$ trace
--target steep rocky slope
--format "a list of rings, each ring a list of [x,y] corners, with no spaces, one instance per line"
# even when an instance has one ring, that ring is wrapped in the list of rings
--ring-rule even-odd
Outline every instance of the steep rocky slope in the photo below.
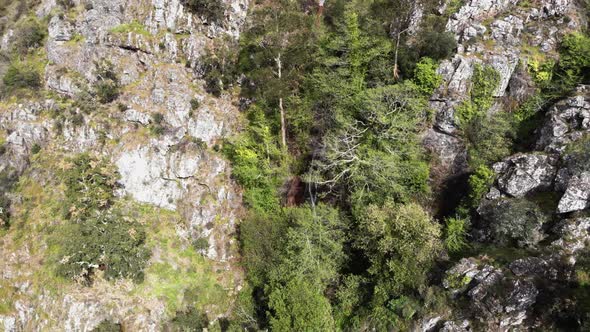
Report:
[[[0,127],[4,149],[0,162],[0,170],[12,177],[18,188],[11,198],[11,227],[0,241],[0,295],[0,327],[7,331],[38,330],[90,331],[104,320],[120,323],[130,330],[158,330],[184,306],[184,292],[196,291],[203,309],[212,319],[229,311],[233,290],[240,285],[240,273],[234,263],[236,251],[234,236],[236,219],[240,213],[241,200],[239,191],[230,179],[229,165],[213,148],[216,142],[232,132],[238,122],[238,111],[230,95],[217,98],[205,92],[198,74],[199,58],[217,41],[237,38],[248,8],[248,0],[227,1],[223,22],[213,23],[191,13],[177,0],[131,1],[74,1],[64,8],[62,1],[47,0],[34,7],[36,18],[48,22],[46,46],[38,51],[44,64],[44,89],[26,98],[10,99],[0,105]],[[118,193],[125,206],[149,226],[148,242],[152,255],[143,284],[98,282],[91,287],[78,287],[47,278],[44,261],[50,249],[41,228],[61,222],[50,206],[60,204],[61,199],[55,177],[65,157],[86,151],[107,158],[115,165],[120,176]],[[102,66],[107,66],[119,78],[121,89],[116,101],[86,112],[72,102],[98,82]],[[2,40],[2,50],[9,50],[15,30],[7,29]],[[160,128],[158,136],[149,133],[156,120]],[[195,241],[204,258],[192,252]],[[28,200],[34,200],[39,206],[30,206]],[[28,213],[34,213],[36,218],[28,219]],[[36,156],[30,152],[36,149],[41,150]]]
[[[230,86],[218,95],[207,92],[204,72],[205,56],[215,52],[221,44],[237,42],[251,4],[246,0],[225,0],[221,21],[191,12],[182,0],[42,0],[30,7],[31,17],[42,23],[46,35],[41,46],[20,59],[43,74],[41,87],[3,99],[0,105],[0,204],[0,229],[0,330],[10,331],[91,331],[106,322],[130,331],[157,331],[170,329],[170,321],[191,307],[207,315],[211,330],[222,330],[224,318],[229,317],[244,277],[239,265],[236,225],[243,212],[241,190],[231,178],[231,167],[219,150],[220,142],[238,132],[242,125],[237,94]],[[413,328],[418,331],[503,331],[569,327],[571,284],[576,281],[576,267],[590,240],[590,158],[590,86],[581,86],[570,96],[536,110],[544,113],[528,144],[519,147],[519,152],[492,164],[493,182],[475,209],[469,239],[475,245],[462,257],[442,257],[438,275],[431,282],[451,297],[451,305],[417,320]],[[557,61],[560,41],[568,33],[581,30],[586,23],[577,0],[472,0],[439,2],[437,17],[449,17],[446,27],[458,43],[457,53],[438,67],[443,82],[428,102],[435,116],[433,125],[423,134],[423,144],[432,155],[431,180],[436,202],[431,210],[446,218],[467,192],[466,180],[473,171],[469,162],[469,143],[458,116],[471,94],[479,68],[491,68],[498,76],[487,115],[510,113],[536,95],[544,73],[539,66]],[[118,173],[115,207],[145,226],[150,257],[141,284],[125,278],[113,282],[102,278],[103,270],[92,284],[75,283],[55,276],[54,268],[68,259],[56,260],[56,239],[65,223],[63,211],[67,200],[63,173],[72,167],[71,158],[85,152],[106,159]],[[18,38],[19,26],[7,22],[9,16],[0,41],[0,52],[11,53]],[[417,6],[408,33],[416,34],[425,16],[424,8]],[[118,93],[98,103],[97,86],[109,91],[109,81],[116,81]],[[2,223],[10,214],[10,228]],[[2,76],[8,71],[2,63],[0,70]]]
[[[531,143],[522,148],[523,152],[508,157],[493,165],[494,183],[477,208],[471,238],[478,246],[493,245],[506,248],[505,252],[483,249],[479,256],[464,258],[446,271],[442,285],[452,293],[458,307],[453,312],[426,318],[417,329],[422,331],[519,330],[572,327],[580,322],[568,321],[568,310],[573,310],[568,299],[568,283],[576,280],[576,261],[580,253],[585,250],[589,236],[587,214],[590,198],[587,169],[588,163],[587,135],[590,131],[588,116],[590,96],[587,86],[579,86],[571,97],[566,97],[549,108],[530,138]],[[567,33],[578,30],[587,23],[576,1],[469,1],[448,20],[447,29],[454,33],[459,45],[458,53],[453,59],[442,63],[439,70],[445,81],[431,99],[431,107],[436,111],[435,124],[424,137],[424,144],[437,158],[433,181],[440,189],[444,206],[448,197],[466,189],[461,184],[472,170],[468,161],[468,143],[456,114],[473,87],[473,73],[477,65],[490,66],[499,74],[499,82],[494,93],[494,104],[487,112],[489,117],[501,112],[514,112],[516,107],[535,95],[538,82],[535,71],[539,64],[555,61],[558,56],[556,47]]]

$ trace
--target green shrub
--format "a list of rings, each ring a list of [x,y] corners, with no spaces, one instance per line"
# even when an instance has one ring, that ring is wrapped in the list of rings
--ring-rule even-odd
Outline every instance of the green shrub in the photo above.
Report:
[[[73,108],[70,109],[70,115],[74,116],[73,115],[81,113],[86,114],[90,114],[99,108],[99,105],[94,98],[90,93],[86,91],[82,91],[76,95],[75,100],[74,98]],[[81,111],[79,112],[75,111],[77,107]]]
[[[7,196],[3,193],[0,193],[0,229],[4,229],[9,227],[10,223],[10,201]]]
[[[527,64],[528,70],[536,84],[540,87],[545,87],[552,81],[553,71],[555,64],[554,60],[549,60],[545,62],[541,63],[537,60],[533,59],[530,59]]]
[[[151,117],[152,117],[152,122],[157,125],[161,125],[164,119],[164,115],[162,113],[158,112],[154,113],[153,113]]]
[[[144,25],[136,21],[132,21],[131,23],[118,25],[110,30],[111,33],[123,33],[121,34],[134,33],[149,36],[150,34],[146,29]]]
[[[419,63],[417,63],[416,68],[414,72],[414,81],[421,91],[426,95],[431,95],[435,89],[441,85],[442,81],[442,76],[437,73],[438,64],[430,58],[425,57],[421,59]]]
[[[559,51],[560,57],[557,68],[558,68],[557,76],[559,75],[558,80],[567,87],[572,87],[581,82],[590,82],[590,37],[587,36],[581,33],[576,32],[565,36],[561,43]]]
[[[197,98],[193,98],[193,100],[192,98],[190,102],[191,108],[191,110],[197,110],[200,106],[200,102]]]
[[[237,69],[235,64],[237,55],[234,45],[227,41],[226,43],[219,45],[213,49],[207,51],[205,55],[201,59],[200,67],[203,73],[203,78],[205,81],[205,87],[207,92],[213,95],[218,96],[234,82],[237,76]]]
[[[150,131],[153,135],[158,136],[163,134],[165,130],[165,128],[163,124],[164,119],[164,115],[161,113],[157,112],[152,114],[152,123],[150,127]]]
[[[426,31],[420,33],[417,47],[418,47],[419,56],[431,58],[435,60],[440,60],[448,58],[455,53],[457,47],[457,43],[453,34],[445,31],[440,32],[438,31]]]
[[[445,236],[444,243],[446,247],[451,253],[455,253],[460,251],[468,245],[466,240],[467,232],[469,225],[469,220],[467,219],[456,217],[446,218],[445,221],[446,226],[445,231]]]
[[[118,179],[118,175],[114,167],[105,161],[94,158],[87,154],[81,154],[69,160],[70,164],[63,174],[63,181],[66,186],[65,194],[66,198],[64,206],[66,217],[75,221],[83,220],[95,214],[100,210],[104,210],[111,206],[114,198],[114,190]]]
[[[543,238],[543,234],[541,230],[542,225],[549,220],[548,218],[535,203],[525,199],[505,199],[486,203],[482,208],[483,217],[490,227],[493,242],[503,246],[514,246],[523,247],[534,246]]]
[[[455,115],[460,125],[464,127],[468,125],[475,116],[482,116],[493,106],[494,100],[494,93],[500,82],[500,74],[490,66],[483,66],[475,64],[470,92],[470,100],[463,102],[460,106],[455,109]]]
[[[3,78],[4,88],[9,92],[19,89],[23,89],[27,88],[32,89],[38,89],[41,85],[41,75],[33,68],[28,67],[20,63],[12,62],[8,68]]]
[[[199,332],[204,330],[209,326],[209,322],[208,318],[206,314],[192,307],[185,311],[181,311],[177,312],[175,317],[171,321],[173,327],[175,331],[184,332]]]
[[[502,112],[490,116],[484,115],[479,115],[473,118],[464,130],[469,142],[469,163],[472,168],[476,168],[480,165],[490,165],[495,162],[499,161],[512,153],[516,131],[518,130],[517,126],[510,114]]]
[[[41,146],[39,144],[35,143],[31,148],[31,154],[36,154],[40,152],[41,150]]]
[[[13,51],[20,54],[25,54],[31,50],[41,46],[46,35],[45,28],[35,17],[29,17],[17,23],[13,38]]]
[[[100,215],[87,218],[80,222],[62,226],[54,236],[59,246],[57,273],[63,277],[84,282],[92,282],[97,272],[102,270],[106,278],[111,280],[123,278],[129,278],[137,282],[142,281],[144,276],[144,267],[150,256],[150,252],[145,245],[146,233],[143,225],[124,217],[118,212],[101,212]]]
[[[73,9],[71,8],[75,7],[75,3],[74,0],[58,0],[57,3],[57,4],[61,6],[66,10]]]
[[[119,79],[112,64],[106,61],[97,65],[97,81],[95,87],[95,94],[100,102],[104,104],[109,103],[117,99],[119,95],[120,91],[120,84]]]
[[[109,103],[117,99],[119,95],[119,87],[118,83],[110,80],[104,80],[106,81],[101,81],[96,84],[96,88],[95,92],[97,96],[99,101],[104,104]]]
[[[190,11],[205,19],[210,22],[220,23],[224,19],[225,6],[222,0],[184,0],[185,7],[186,5]]]
[[[92,332],[119,332],[123,331],[121,324],[116,323],[109,320],[103,320],[97,327],[92,330]]]
[[[468,181],[470,189],[469,197],[470,201],[472,207],[477,207],[479,203],[484,196],[489,190],[490,187],[493,183],[495,175],[494,171],[488,167],[484,165],[479,165],[476,169],[474,173],[470,176]]]

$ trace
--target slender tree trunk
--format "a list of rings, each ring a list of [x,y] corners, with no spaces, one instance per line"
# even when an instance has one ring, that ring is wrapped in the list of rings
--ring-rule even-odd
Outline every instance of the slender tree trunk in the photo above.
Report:
[[[319,25],[321,21],[321,17],[323,16],[324,8],[324,4],[325,0],[319,0],[319,6],[316,19],[316,25],[320,26]]]
[[[407,28],[397,33],[397,37],[395,50],[394,57],[394,65],[393,74],[394,80],[398,80],[399,78],[399,74],[398,55],[399,47],[402,34],[406,33],[408,30]]]
[[[283,148],[287,148],[286,127],[285,112],[283,104],[283,99],[281,96],[279,99],[279,106],[281,122],[281,140]],[[282,79],[282,69],[281,54],[280,52],[275,60],[277,65],[277,74],[279,81]]]
[[[281,120],[281,127],[282,145],[285,149],[287,145],[286,138],[286,131],[285,112],[283,106],[283,97],[279,98],[279,104]]]

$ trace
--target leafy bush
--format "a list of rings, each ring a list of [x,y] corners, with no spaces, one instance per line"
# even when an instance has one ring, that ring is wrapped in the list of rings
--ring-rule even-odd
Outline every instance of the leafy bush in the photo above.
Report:
[[[35,143],[31,148],[31,154],[36,154],[40,152],[41,150],[41,146],[39,144]]]
[[[12,62],[8,68],[3,78],[4,88],[9,92],[19,89],[29,88],[30,89],[38,89],[41,85],[41,75],[33,68],[27,67],[22,64],[17,62]]]
[[[490,66],[482,66],[478,64],[474,68],[470,93],[470,101],[465,102],[455,109],[455,115],[458,121],[463,126],[467,126],[475,116],[482,116],[493,106],[494,100],[494,96],[493,95],[500,82],[500,74]]]
[[[119,87],[118,83],[110,80],[104,80],[106,81],[101,81],[96,84],[96,88],[95,92],[97,96],[99,101],[104,104],[109,103],[117,99],[119,95]]]
[[[494,180],[495,175],[494,171],[485,165],[481,165],[476,168],[474,173],[470,176],[468,181],[470,189],[469,197],[470,201],[472,207],[477,207],[479,203],[484,196],[488,191]]]
[[[453,34],[445,31],[441,32],[437,31],[428,31],[420,33],[417,47],[420,55],[423,57],[428,57],[437,60],[445,59],[454,54],[457,47],[457,43]]]
[[[270,319],[270,325],[273,331],[331,331],[335,330],[331,306],[328,300],[311,285],[302,280],[295,279],[288,282],[284,287],[272,291],[269,296],[269,306],[273,313]]]
[[[66,217],[75,221],[83,220],[91,216],[95,216],[97,211],[106,209],[111,206],[114,198],[114,190],[118,176],[115,169],[105,161],[94,158],[87,154],[81,154],[69,160],[70,164],[63,174],[63,180],[66,186],[66,200],[64,205]]]
[[[201,58],[200,69],[203,73],[203,78],[206,84],[205,87],[207,92],[213,95],[218,96],[234,82],[237,76],[235,63],[237,55],[235,51],[235,46],[228,42],[226,44],[218,45],[212,49],[207,50],[206,54]]]
[[[191,108],[191,110],[197,110],[200,106],[200,102],[197,98],[193,98],[193,100],[192,98],[190,102]]]
[[[196,14],[210,22],[219,23],[224,19],[225,6],[222,0],[184,0],[185,5],[187,6],[190,11]]]
[[[489,165],[502,159],[512,153],[517,126],[511,114],[502,112],[489,116],[485,115],[477,116],[471,120],[469,124],[464,130],[469,142],[469,163],[474,169],[481,165]]]
[[[97,327],[92,330],[92,332],[119,332],[123,331],[121,324],[116,323],[109,320],[103,320]]]
[[[98,270],[104,271],[104,275],[108,279],[130,278],[137,282],[143,280],[145,265],[150,256],[149,250],[145,247],[146,233],[142,224],[122,217],[120,212],[102,212],[99,216],[90,217],[80,222],[67,225],[62,227],[57,235],[59,242],[59,263],[56,272],[63,277],[86,282],[91,282]]]
[[[106,61],[97,65],[97,81],[95,87],[95,93],[98,98],[99,102],[103,103],[103,104],[112,102],[118,98],[120,91],[120,84],[119,79],[112,64]]]
[[[421,91],[426,95],[431,95],[435,89],[441,85],[442,81],[442,76],[437,73],[437,68],[438,66],[436,62],[430,58],[425,57],[421,59],[419,63],[416,64],[416,68],[414,72],[414,81]]]
[[[171,321],[173,327],[175,331],[184,332],[197,332],[202,331],[209,326],[209,321],[207,315],[203,313],[192,307],[185,311],[177,312],[175,317]]]
[[[110,30],[111,33],[119,33],[123,34],[132,33],[139,34],[147,36],[151,35],[150,34],[146,29],[144,25],[136,21],[132,21],[131,23],[118,25]]]
[[[10,223],[10,201],[3,192],[0,195],[0,229],[7,228],[9,227]]]
[[[525,199],[505,199],[487,203],[481,210],[484,218],[489,224],[493,241],[499,245],[510,246],[515,245],[519,247],[535,246],[543,237],[541,229],[542,225],[549,220],[547,217],[536,204]]]
[[[28,52],[32,49],[40,47],[46,35],[45,28],[35,17],[28,17],[17,24],[14,34],[13,40],[13,51],[20,54],[24,54]]]
[[[75,3],[74,0],[58,0],[57,3],[57,4],[61,6],[66,10],[73,9],[71,8],[75,7]]]
[[[528,70],[532,76],[537,86],[544,87],[552,81],[553,71],[555,64],[554,60],[549,60],[545,62],[540,62],[534,59],[530,59],[527,64]]]
[[[233,162],[232,176],[237,180],[239,184],[245,187],[244,200],[249,207],[256,211],[262,212],[277,211],[280,206],[278,189],[286,175],[283,167],[284,157],[284,151],[280,148],[277,138],[271,134],[267,119],[260,108],[253,107],[249,111],[249,122],[248,131],[241,136],[224,146],[225,155]]]
[[[559,49],[560,57],[557,68],[558,81],[567,87],[572,87],[581,82],[590,82],[590,37],[587,36],[581,33],[572,33],[564,37]]]
[[[157,112],[152,114],[152,123],[150,127],[150,130],[152,134],[158,136],[163,134],[165,130],[165,128],[163,124],[164,119],[164,115],[161,113]]]
[[[445,236],[444,243],[447,249],[448,250],[453,253],[458,252],[465,248],[467,246],[467,242],[466,237],[469,224],[469,220],[464,218],[456,217],[446,218],[445,221],[446,226],[445,231]]]
[[[356,246],[364,251],[372,264],[368,271],[380,281],[378,289],[382,293],[375,296],[386,298],[394,294],[401,294],[405,291],[417,288],[426,280],[425,272],[430,268],[442,248],[440,226],[436,223],[432,219],[422,207],[414,203],[397,205],[390,201],[382,206],[370,205],[366,210],[364,220],[359,220],[361,233],[355,236]]]

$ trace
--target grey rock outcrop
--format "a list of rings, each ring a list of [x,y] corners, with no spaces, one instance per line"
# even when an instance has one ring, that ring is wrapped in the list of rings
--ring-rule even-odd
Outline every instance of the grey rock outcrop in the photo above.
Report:
[[[556,232],[560,238],[551,243],[560,250],[564,255],[573,255],[577,253],[588,246],[590,239],[590,218],[577,218],[573,219],[565,219],[556,226]]]
[[[444,286],[454,291],[455,296],[464,296],[470,301],[473,318],[480,320],[489,328],[494,330],[507,331],[516,326],[520,326],[528,316],[535,302],[539,292],[533,282],[527,279],[513,278],[503,270],[481,262],[472,258],[462,260],[447,272]]]
[[[540,136],[536,146],[537,149],[552,152],[563,152],[567,145],[584,137],[584,134],[590,133],[590,98],[586,97],[584,93],[574,97],[570,98],[558,103],[549,111],[546,122],[540,131]],[[580,87],[579,91],[585,91],[587,87]]]
[[[575,175],[570,178],[565,192],[559,202],[558,209],[558,213],[565,213],[582,210],[590,208],[590,172],[583,172],[583,173]]]
[[[491,113],[503,111],[504,99],[507,105],[514,101],[522,102],[535,93],[534,81],[526,73],[527,54],[522,52],[523,39],[525,35],[532,35],[531,47],[537,47],[549,57],[554,57],[560,36],[579,27],[579,21],[575,2],[571,0],[551,0],[543,1],[537,6],[520,6],[516,0],[469,0],[448,21],[446,27],[448,31],[454,34],[458,44],[458,52],[453,59],[442,61],[437,72],[443,76],[443,84],[432,96],[430,106],[435,112],[434,130],[425,135],[425,144],[441,163],[436,165],[437,169],[433,174],[442,179],[433,179],[438,183],[468,172],[467,165],[462,163],[463,154],[458,152],[465,145],[461,140],[460,129],[455,120],[455,109],[463,102],[469,99],[469,90],[471,86],[471,78],[476,64],[490,66],[499,73],[500,81],[494,95],[499,101],[487,112]],[[444,140],[445,144],[432,144],[437,139],[441,139],[441,135],[453,136],[453,138]],[[548,17],[552,18],[552,23],[544,22]],[[565,138],[558,138],[564,140],[571,139],[567,134]],[[566,15],[571,20],[563,20]],[[461,164],[466,168],[456,168]],[[447,152],[455,151],[452,155]],[[449,144],[456,144],[452,148]]]
[[[556,176],[557,168],[556,169],[557,160],[554,156],[539,154],[523,154],[512,156],[501,162],[494,164],[493,169],[498,175],[498,188],[503,192],[514,197],[522,197],[533,191],[550,189],[553,185],[553,180]]]
[[[544,223],[548,221],[548,217],[540,208],[537,204],[526,199],[522,198],[518,199],[514,198],[502,198],[494,200],[483,200],[477,211],[481,217],[482,222],[474,234],[477,240],[483,242],[492,242],[501,245],[515,245],[521,247],[535,247],[545,236],[542,227]]]

